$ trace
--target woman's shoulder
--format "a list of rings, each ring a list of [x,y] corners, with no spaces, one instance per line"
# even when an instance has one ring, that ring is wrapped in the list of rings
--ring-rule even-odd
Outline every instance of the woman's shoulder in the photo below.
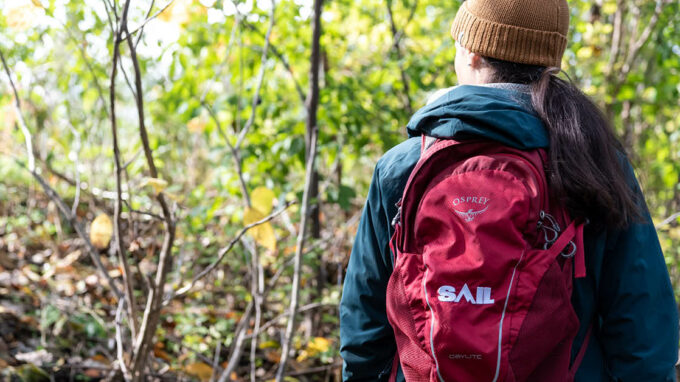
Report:
[[[390,149],[381,157],[377,163],[376,168],[379,178],[381,187],[383,190],[387,187],[392,187],[398,184],[404,185],[409,175],[420,157],[421,137],[414,137],[406,140]]]

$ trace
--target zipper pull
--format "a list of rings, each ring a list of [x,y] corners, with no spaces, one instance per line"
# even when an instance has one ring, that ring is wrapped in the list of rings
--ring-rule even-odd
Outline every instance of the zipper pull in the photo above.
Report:
[[[392,220],[391,224],[393,228],[397,226],[399,224],[401,215],[402,207],[401,208],[402,202],[401,204],[402,200],[400,198],[399,201],[394,205],[398,208],[397,213],[393,219]]]

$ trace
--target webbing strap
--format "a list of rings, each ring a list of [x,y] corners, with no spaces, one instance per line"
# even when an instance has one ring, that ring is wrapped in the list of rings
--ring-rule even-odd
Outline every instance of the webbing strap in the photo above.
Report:
[[[593,325],[591,324],[587,331],[580,349],[579,350],[570,369],[571,376],[574,377],[584,357],[587,350],[592,330]]]

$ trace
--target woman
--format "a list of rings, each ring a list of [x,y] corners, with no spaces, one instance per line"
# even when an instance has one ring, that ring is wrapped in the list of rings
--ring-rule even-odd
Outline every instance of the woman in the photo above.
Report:
[[[547,175],[551,197],[562,202],[573,218],[589,219],[584,235],[587,277],[574,280],[571,302],[581,325],[571,348],[572,361],[584,342],[586,347],[575,381],[673,381],[678,351],[678,317],[673,293],[657,236],[633,172],[605,117],[587,97],[571,84],[557,77],[567,41],[569,10],[565,0],[470,0],[463,3],[454,20],[451,32],[457,47],[455,68],[460,85],[435,95],[429,104],[414,115],[407,127],[410,139],[390,150],[378,161],[348,267],[340,309],[341,327],[341,354],[344,360],[343,377],[346,381],[404,380],[399,364],[393,330],[386,315],[386,289],[393,266],[389,243],[393,230],[391,223],[397,213],[396,203],[401,198],[408,176],[420,157],[421,135],[445,139],[488,139],[521,150],[547,148],[549,154]],[[592,331],[589,341],[584,341],[590,327]]]

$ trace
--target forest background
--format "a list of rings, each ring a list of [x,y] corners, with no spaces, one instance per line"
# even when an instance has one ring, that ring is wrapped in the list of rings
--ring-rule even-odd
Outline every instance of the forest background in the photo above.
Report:
[[[339,381],[341,360],[338,353],[338,307],[345,268],[374,165],[381,154],[405,138],[405,123],[434,90],[456,84],[453,62],[455,50],[448,31],[460,2],[436,0],[242,0],[142,0],[0,0],[0,261],[0,378],[29,381],[76,380],[251,380]],[[571,0],[570,42],[562,64],[566,74],[604,108],[629,153],[641,183],[660,238],[677,297],[680,280],[680,3],[669,0]]]

